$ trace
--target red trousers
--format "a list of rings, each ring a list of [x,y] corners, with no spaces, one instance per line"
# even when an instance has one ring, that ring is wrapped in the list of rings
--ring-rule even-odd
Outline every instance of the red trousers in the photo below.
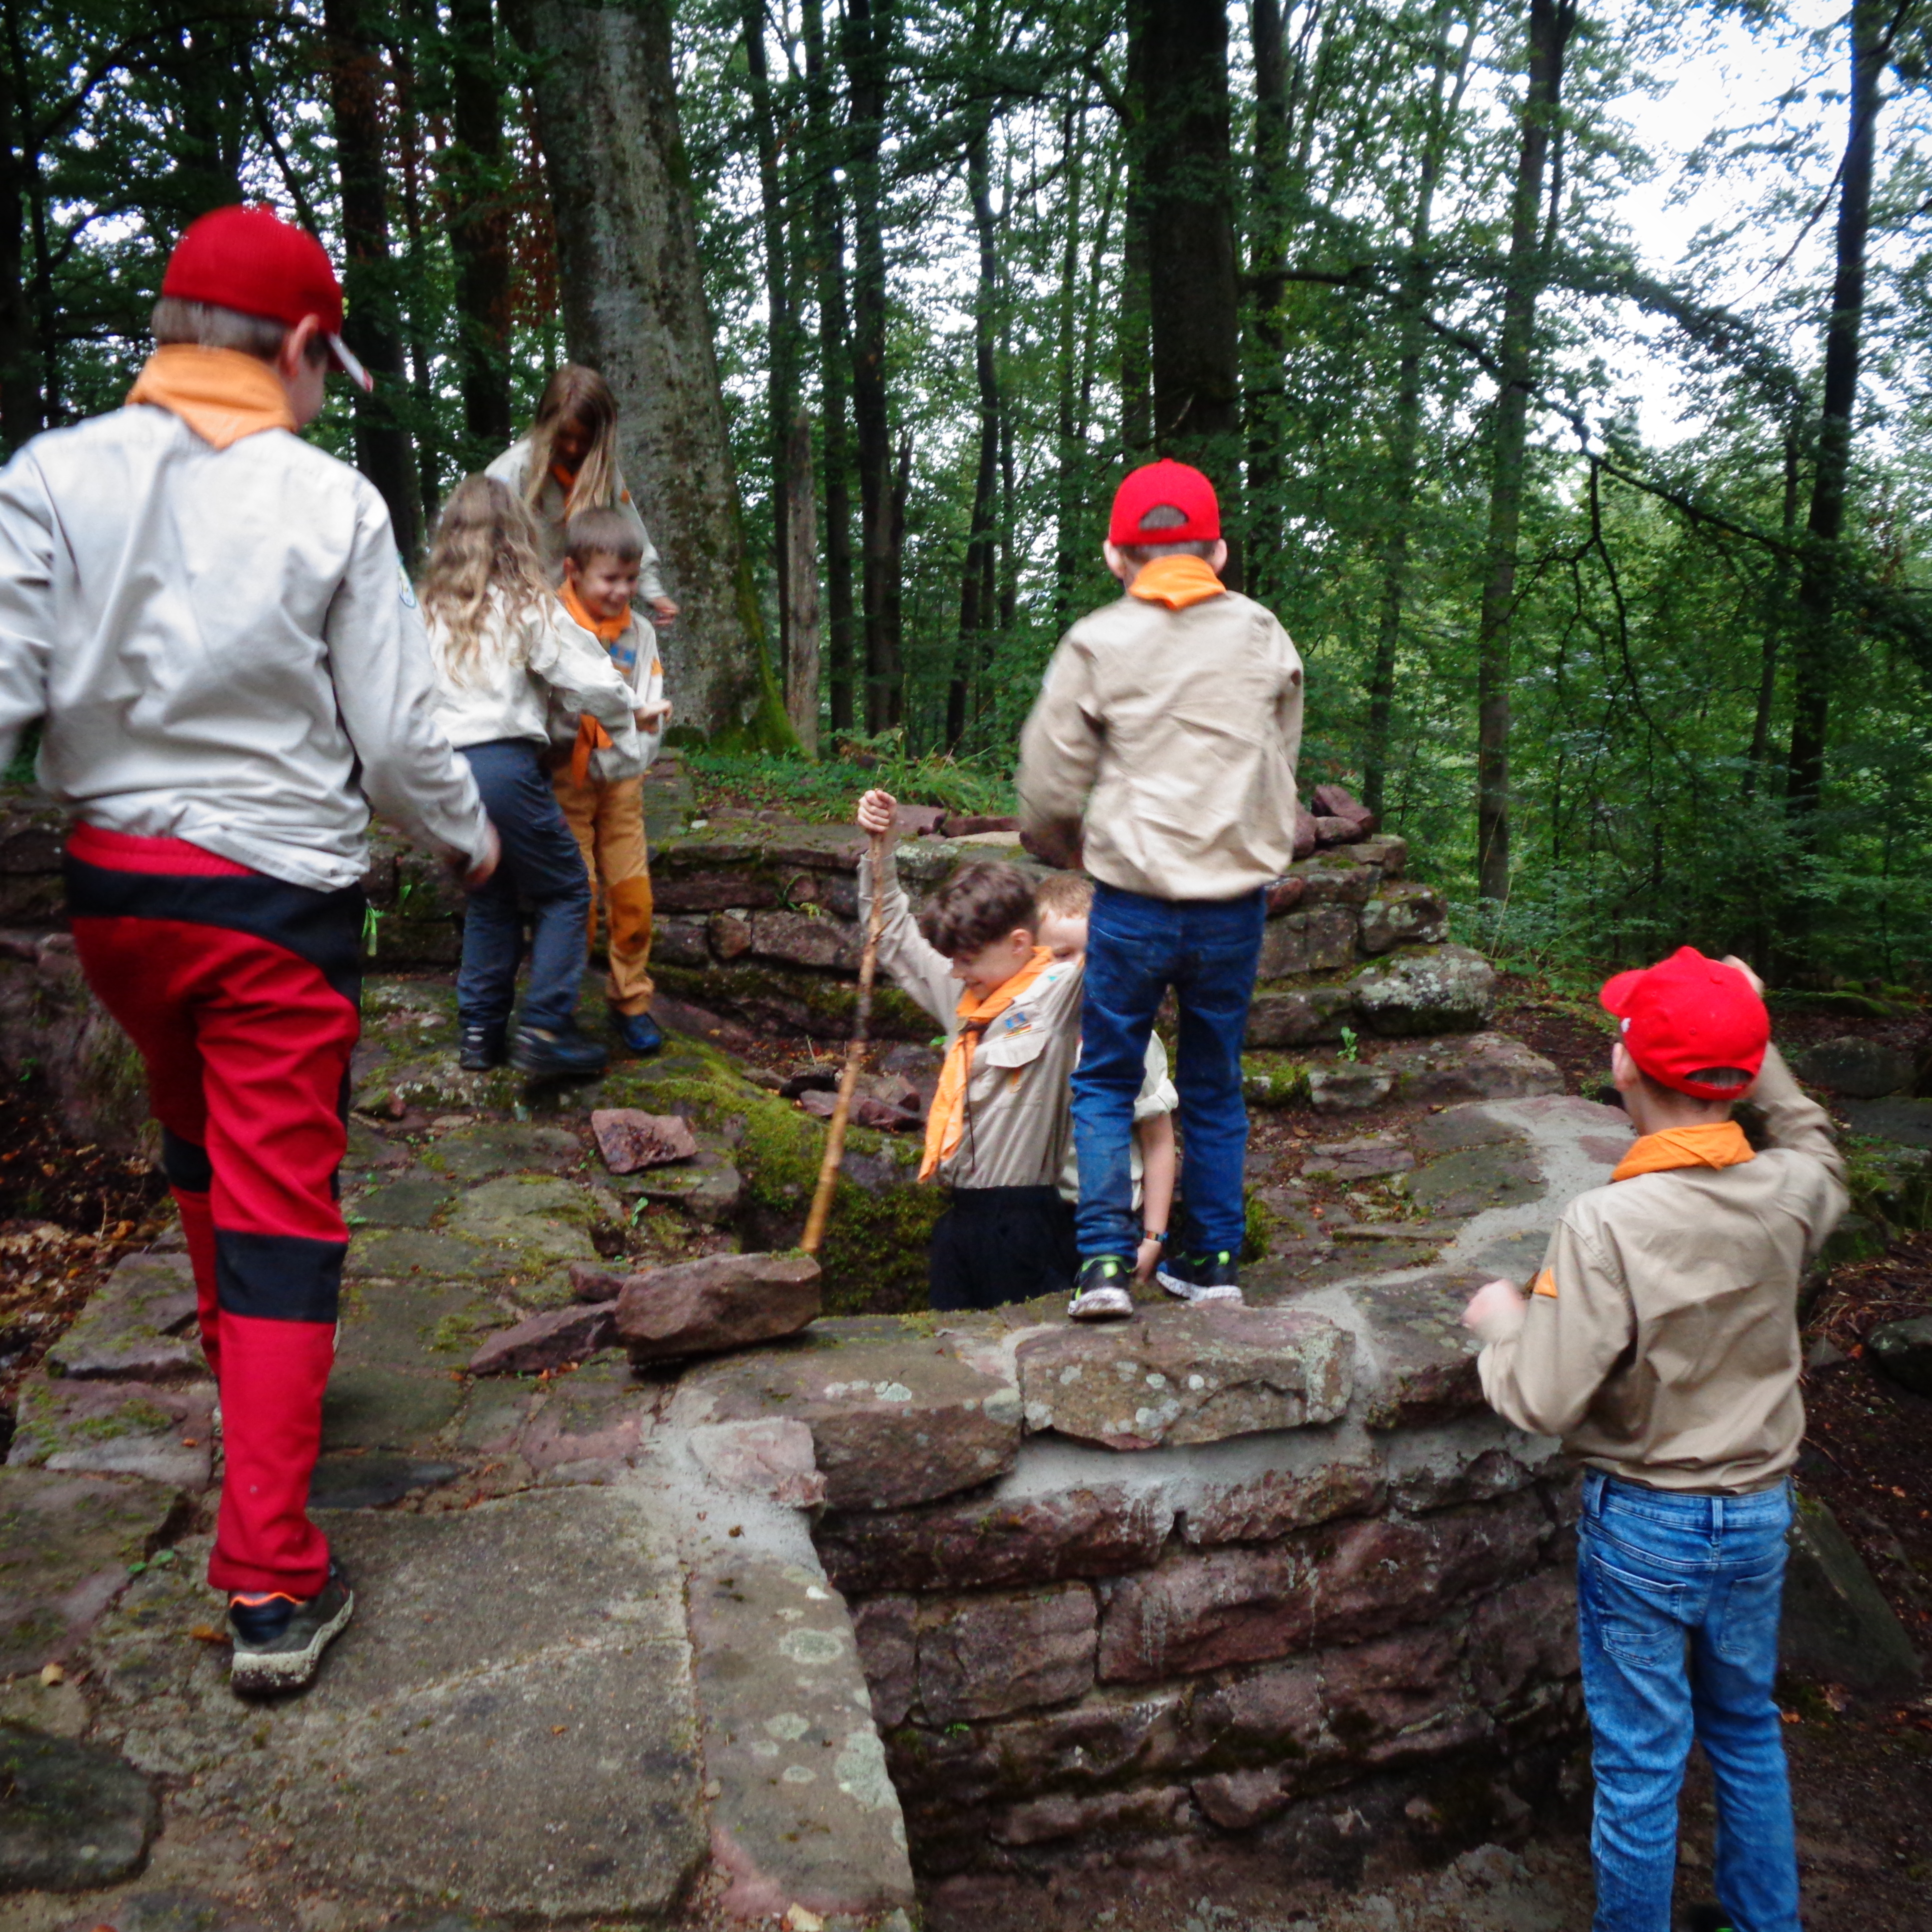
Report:
[[[91,986],[134,1041],[146,1063],[151,1110],[164,1129],[164,1163],[181,1212],[198,1292],[202,1342],[220,1393],[226,1468],[208,1581],[220,1590],[311,1596],[326,1580],[328,1547],[306,1511],[334,1339],[346,1232],[336,1198],[351,1054],[358,1037],[362,893],[319,892],[270,878],[178,840],[136,838],[81,825],[71,835],[66,867],[69,908],[79,957]]]

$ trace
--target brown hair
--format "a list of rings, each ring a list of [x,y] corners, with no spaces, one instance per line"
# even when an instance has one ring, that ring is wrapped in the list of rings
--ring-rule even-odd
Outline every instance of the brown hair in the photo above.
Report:
[[[1164,544],[1155,543],[1118,546],[1123,557],[1138,568],[1159,557],[1177,555],[1193,556],[1204,560],[1211,558],[1216,545],[1210,540],[1196,539]],[[1152,506],[1141,517],[1136,526],[1142,532],[1181,526],[1188,521],[1187,515],[1176,506],[1165,504]]]
[[[628,565],[641,562],[643,544],[634,520],[613,507],[592,508],[572,516],[566,526],[564,553],[568,560],[583,568],[594,556],[608,556]]]
[[[951,958],[975,952],[1018,928],[1032,932],[1036,918],[1034,887],[1028,875],[1012,865],[995,861],[970,861],[960,866],[934,891],[919,915],[920,930],[935,950]]]
[[[420,602],[442,668],[454,682],[465,682],[481,651],[483,625],[494,594],[500,600],[511,631],[530,609],[543,608],[554,595],[539,559],[538,529],[524,502],[505,484],[482,475],[471,475],[458,484],[443,506],[419,586]]]
[[[1066,871],[1050,872],[1035,884],[1034,903],[1036,917],[1042,921],[1049,916],[1081,920],[1089,916],[1094,896],[1093,883],[1084,873]]]
[[[542,394],[530,430],[530,452],[524,487],[525,500],[534,508],[551,475],[556,434],[566,424],[574,425],[590,436],[590,446],[575,474],[564,506],[566,517],[614,504],[617,494],[616,449],[617,405],[609,385],[600,373],[585,365],[566,362],[550,379]]]
[[[155,303],[151,314],[151,331],[158,344],[188,344],[211,348],[232,350],[269,364],[276,361],[289,331],[282,322],[206,303],[164,296]],[[332,354],[328,340],[318,332],[305,346],[304,358],[311,366],[325,363]]]

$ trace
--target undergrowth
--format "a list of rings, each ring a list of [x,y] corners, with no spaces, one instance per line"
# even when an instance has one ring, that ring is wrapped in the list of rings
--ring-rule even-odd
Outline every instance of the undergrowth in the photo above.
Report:
[[[690,746],[682,751],[699,816],[724,805],[778,807],[803,820],[837,822],[849,819],[858,796],[874,786],[890,791],[902,803],[932,806],[953,812],[1003,816],[1015,809],[1010,774],[1004,760],[940,754],[907,755],[902,732],[894,730],[870,738],[841,737],[831,754],[815,761]]]

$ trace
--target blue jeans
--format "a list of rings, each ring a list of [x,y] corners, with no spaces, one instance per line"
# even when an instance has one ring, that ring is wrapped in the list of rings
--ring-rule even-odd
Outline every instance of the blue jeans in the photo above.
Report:
[[[529,984],[523,1006],[522,1024],[551,1032],[572,1029],[586,960],[591,886],[580,850],[562,815],[542,762],[542,748],[530,740],[498,740],[462,748],[502,844],[502,860],[490,881],[468,900],[457,988],[460,1023],[500,1028],[508,1021],[522,951],[524,911],[529,910],[532,929]]]
[[[1132,1203],[1130,1160],[1134,1101],[1144,1080],[1146,1048],[1161,1001],[1170,986],[1176,993],[1179,1016],[1177,1082],[1185,1162],[1174,1250],[1187,1252],[1240,1252],[1244,1238],[1244,1164],[1248,1129],[1239,1063],[1265,920],[1265,896],[1259,890],[1229,901],[1162,901],[1097,883],[1094,891],[1085,963],[1081,1058],[1072,1081],[1072,1108],[1079,1178],[1076,1230],[1080,1257],[1134,1256],[1142,1235]]]
[[[1582,1677],[1592,1731],[1595,1795],[1592,1849],[1598,1892],[1593,1932],[1670,1932],[1680,1784],[1694,1734],[1712,1767],[1718,1802],[1715,1882],[1718,1900],[1736,1932],[1798,1932],[1798,1900],[1792,1820],[1779,1712],[1772,1700],[1790,1504],[1787,1485],[1735,1497],[1653,1490],[1592,1471],[1586,1472],[1578,1564]]]

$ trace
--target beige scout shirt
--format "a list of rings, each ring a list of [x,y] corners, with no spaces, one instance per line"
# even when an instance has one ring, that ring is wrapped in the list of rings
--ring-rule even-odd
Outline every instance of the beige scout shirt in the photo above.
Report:
[[[1178,610],[1128,596],[1077,622],[1059,644],[1022,736],[1017,786],[1024,824],[1036,832],[1067,841],[1084,816],[1084,867],[1112,886],[1163,900],[1233,899],[1282,876],[1293,860],[1297,808],[1295,767],[1302,731],[1303,667],[1292,641],[1274,615],[1248,598],[1232,592]]]
[[[554,581],[561,583],[563,572],[566,493],[553,476],[546,478],[532,508],[538,529],[545,565]],[[659,557],[620,471],[614,473],[615,508],[634,524],[642,547],[637,596],[646,603],[667,595],[659,568]],[[484,474],[505,484],[521,500],[526,484],[532,440],[526,436],[501,454],[487,466]]]
[[[1486,1328],[1478,1366],[1486,1396],[1505,1419],[1530,1432],[1562,1437],[1566,1451],[1589,1466],[1657,1489],[1738,1494],[1776,1483],[1796,1461],[1803,1428],[1796,1299],[1800,1275],[1847,1206],[1844,1167],[1822,1110],[1804,1096],[1774,1048],[1750,1097],[1765,1114],[1772,1146],[1736,1166],[1685,1168],[1637,1176],[1581,1194],[1564,1210],[1527,1305]]]
[[[1073,1171],[1070,1082],[1078,1054],[1083,968],[1078,961],[1048,966],[994,1022],[974,1052],[966,1100],[964,1130],[957,1149],[939,1166],[938,1178],[950,1186],[975,1188],[1062,1186]],[[925,940],[898,881],[889,846],[884,870],[885,907],[879,956],[880,963],[904,991],[944,1026],[949,1049],[960,1029],[956,1009],[962,983],[951,976],[950,960]],[[1136,1120],[1173,1110],[1178,1102],[1159,1040],[1150,1039],[1145,1078],[1135,1106]],[[869,850],[860,864],[860,889],[861,922],[869,918],[872,889]],[[1132,1158],[1137,1180],[1140,1159],[1136,1148]]]

